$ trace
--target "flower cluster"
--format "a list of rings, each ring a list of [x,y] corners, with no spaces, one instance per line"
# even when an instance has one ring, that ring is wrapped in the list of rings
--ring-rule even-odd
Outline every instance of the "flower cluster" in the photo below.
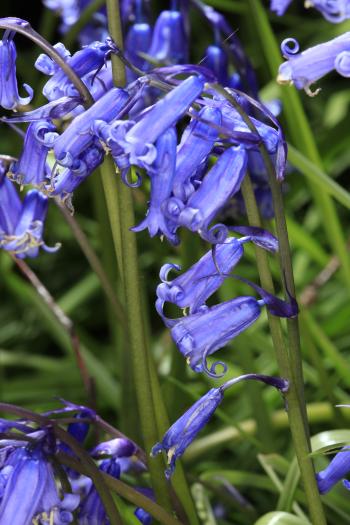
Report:
[[[85,407],[65,402],[66,407],[39,416],[13,407],[18,412],[25,412],[21,420],[12,420],[0,419],[0,427],[3,438],[0,442],[0,525],[15,524],[21,525],[30,523],[62,525],[74,522],[87,525],[107,523],[105,509],[91,478],[63,465],[57,469],[62,457],[69,456],[76,460],[78,456],[72,449],[72,442],[82,446],[87,438],[90,425],[95,425],[102,421],[94,411]],[[147,470],[145,464],[141,457],[143,453],[135,443],[124,437],[115,437],[108,441],[100,443],[89,451],[89,456],[96,461],[96,466],[100,471],[118,479],[125,473],[129,476],[138,476]],[[134,513],[142,524],[150,523],[150,515],[141,508],[137,508]],[[146,487],[135,490],[150,490]],[[55,419],[55,415],[60,415],[60,419]],[[66,431],[61,427],[66,424]]]
[[[69,75],[55,63],[49,55],[40,54],[34,66],[49,78],[42,89],[48,103],[40,107],[3,120],[9,123],[28,123],[21,154],[2,175],[3,198],[0,202],[0,217],[4,216],[2,247],[20,257],[35,256],[39,246],[48,249],[41,239],[48,198],[55,198],[73,210],[71,200],[75,191],[109,155],[114,159],[117,175],[129,186],[139,186],[146,175],[150,182],[150,201],[145,218],[131,229],[136,232],[147,229],[151,237],[158,235],[174,245],[179,244],[179,228],[186,228],[210,244],[211,248],[196,264],[172,281],[167,280],[168,271],[175,265],[165,265],[161,271],[162,282],[157,289],[157,309],[176,344],[193,370],[217,377],[216,362],[208,369],[207,358],[256,321],[264,307],[273,315],[292,317],[298,312],[294,300],[284,302],[252,283],[247,283],[260,295],[237,297],[211,307],[205,304],[229,276],[244,253],[244,245],[249,242],[274,253],[278,248],[277,238],[261,228],[227,225],[220,220],[234,198],[241,203],[240,188],[249,169],[257,196],[262,191],[262,211],[271,217],[273,213],[266,201],[270,199],[262,152],[270,157],[279,181],[283,181],[286,158],[286,144],[281,127],[271,111],[259,101],[254,73],[231,27],[220,14],[197,0],[193,3],[213,31],[214,41],[205,51],[201,65],[189,65],[188,26],[187,10],[174,8],[161,12],[152,28],[142,2],[135,0],[132,19],[127,15],[125,57],[110,38],[91,42],[72,55],[60,42],[54,46],[56,52],[90,91],[92,102],[89,107],[84,106],[81,94]],[[167,475],[171,474],[175,462],[210,417],[222,399],[224,390],[242,379],[257,379],[286,392],[287,384],[284,379],[248,374],[210,391],[171,428],[154,452],[167,448],[170,465]],[[80,496],[79,510],[81,523],[89,523],[92,515],[100,523],[103,509],[94,485],[79,478]],[[90,453],[94,457],[102,451],[113,456],[101,462],[100,469],[118,478],[128,461],[121,462],[119,453],[115,461],[113,445],[103,444]],[[128,66],[126,87],[113,87],[110,56],[116,52]],[[26,195],[22,205],[26,221],[8,212],[8,203],[14,194],[21,205],[14,187],[15,182],[20,186],[35,186]],[[187,314],[171,320],[163,312],[164,303],[173,303]],[[15,71],[13,66],[12,98],[19,104]],[[230,70],[230,60],[237,66],[235,73]],[[63,118],[70,123],[63,127],[60,123]],[[0,77],[0,85],[5,85],[5,78]],[[24,21],[17,20],[15,24],[26,25]],[[220,44],[227,37],[227,46]],[[232,231],[242,238],[231,236]]]

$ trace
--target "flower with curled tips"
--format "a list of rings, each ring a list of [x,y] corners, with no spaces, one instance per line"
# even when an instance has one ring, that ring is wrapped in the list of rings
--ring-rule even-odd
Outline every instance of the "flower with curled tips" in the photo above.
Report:
[[[276,388],[283,394],[287,392],[289,387],[288,381],[283,378],[258,374],[246,374],[230,380],[225,383],[218,388],[212,388],[203,396],[192,405],[168,430],[163,437],[162,441],[156,444],[151,451],[152,457],[164,450],[167,454],[168,464],[169,465],[165,472],[166,479],[170,479],[174,471],[177,458],[181,457],[187,448],[192,442],[200,431],[208,422],[223,399],[225,390],[242,381],[247,380],[256,380]]]
[[[280,65],[277,80],[281,84],[293,84],[298,89],[304,89],[309,96],[314,96],[318,94],[321,88],[317,88],[313,93],[309,87],[315,82],[333,70],[337,71],[342,76],[350,78],[350,31],[332,40],[317,45],[299,53],[299,43],[293,38],[289,38],[284,40],[281,45],[282,54],[288,60]]]

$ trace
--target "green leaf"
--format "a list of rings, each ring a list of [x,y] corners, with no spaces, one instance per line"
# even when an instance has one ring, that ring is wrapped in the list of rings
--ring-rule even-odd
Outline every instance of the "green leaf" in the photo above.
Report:
[[[347,191],[335,181],[331,178],[319,167],[311,161],[308,158],[295,148],[289,144],[288,149],[288,159],[292,165],[298,169],[304,175],[314,184],[320,188],[320,189],[333,197],[340,203],[348,209],[350,209],[350,193]]]
[[[317,434],[311,438],[311,444],[313,452],[312,456],[316,453],[321,453],[328,450],[328,451],[342,445],[350,443],[350,430],[344,429],[338,429],[336,430],[331,430],[322,432]]]
[[[255,522],[255,525],[310,525],[310,522],[307,521],[292,514],[284,512],[270,512],[264,516],[262,516],[259,520]]]

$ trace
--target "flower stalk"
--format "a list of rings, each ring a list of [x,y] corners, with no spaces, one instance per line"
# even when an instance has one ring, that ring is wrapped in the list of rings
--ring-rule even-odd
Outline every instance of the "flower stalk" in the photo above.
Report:
[[[115,247],[116,256],[122,271],[122,278],[124,287],[126,312],[128,319],[131,356],[136,388],[137,399],[145,448],[148,454],[157,439],[156,418],[152,396],[152,388],[148,362],[148,356],[142,311],[142,302],[141,298],[137,248],[135,235],[129,230],[134,224],[134,212],[131,191],[115,173],[115,169],[110,161],[108,167],[104,167],[103,184]],[[162,471],[162,461],[150,460],[149,467],[152,484],[158,503],[167,509],[171,509],[169,492]],[[121,50],[123,47],[119,2],[107,0],[107,10],[110,35]],[[124,64],[116,56],[112,55],[112,68],[114,84],[119,87],[125,85],[126,80]],[[107,195],[111,195],[110,191],[117,194],[117,204],[112,204]]]
[[[295,452],[297,457],[312,522],[316,525],[327,525],[316,481],[314,468],[310,456],[309,430],[306,415],[306,404],[304,394],[299,328],[298,317],[287,319],[289,347],[289,353],[286,348],[283,339],[280,321],[276,316],[272,322],[269,317],[271,332],[281,376],[285,377],[289,380],[290,388],[286,395],[288,414]],[[279,242],[279,252],[280,266],[286,300],[295,296],[295,289],[290,249],[281,189],[281,184],[277,179],[274,167],[265,146],[261,140],[259,147],[267,172],[269,184],[271,189],[275,214],[275,220],[277,235]],[[214,87],[227,99],[239,113],[246,124],[253,133],[259,133],[249,117],[237,102],[236,99],[219,86]],[[266,254],[256,259],[260,275],[263,275],[264,282],[273,286]],[[250,197],[246,203],[249,220],[253,220],[252,214],[257,221],[259,214],[257,210],[253,211],[255,198],[251,185],[245,184],[245,194]],[[254,226],[262,224],[259,218],[259,223]]]

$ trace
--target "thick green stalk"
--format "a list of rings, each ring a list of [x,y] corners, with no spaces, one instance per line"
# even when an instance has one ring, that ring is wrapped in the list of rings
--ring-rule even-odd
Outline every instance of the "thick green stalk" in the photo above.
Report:
[[[122,260],[122,272],[128,321],[130,350],[132,358],[134,378],[142,433],[147,455],[158,440],[158,434],[156,424],[156,416],[153,404],[151,379],[149,369],[146,339],[144,329],[140,288],[140,279],[138,267],[138,255],[135,235],[129,230],[135,224],[132,197],[130,189],[122,182],[120,177],[116,175],[114,166],[109,163],[104,167],[103,182],[107,202],[108,212],[113,212],[110,219],[115,245],[116,257]],[[158,457],[149,461],[149,469],[153,486],[158,502],[165,508],[171,508],[169,493],[162,467],[162,459]],[[111,36],[121,49],[123,44],[119,4],[119,0],[107,0],[107,8],[109,31]],[[113,78],[115,85],[121,86],[125,85],[125,70],[124,66],[117,57],[113,55],[112,62]],[[111,203],[111,192],[117,192],[118,210]]]
[[[298,316],[287,320],[289,347],[289,358],[287,359],[282,347],[275,347],[280,356],[279,358],[284,366],[288,366],[283,375],[290,381],[290,387],[287,394],[288,410],[294,446],[300,469],[311,517],[315,525],[322,525],[326,524],[324,513],[319,494],[312,462],[308,455],[310,448],[303,380]],[[265,165],[272,196],[274,208],[276,229],[279,242],[279,256],[281,273],[286,301],[291,297],[295,297],[295,289],[291,256],[281,188],[281,184],[277,179],[274,167],[265,146],[261,140],[259,150]],[[237,101],[219,86],[215,86],[216,90],[220,92],[233,106],[241,116],[248,127],[253,133],[258,134],[256,127]],[[263,268],[264,274],[270,273],[269,266]]]
[[[303,392],[298,391],[299,381],[303,379],[296,380],[296,375],[300,374],[299,368],[295,371],[295,361],[290,354],[294,352],[300,354],[300,343],[296,338],[299,329],[290,331],[289,343],[290,347],[289,358],[284,343],[280,320],[269,314],[269,324],[281,375],[289,380],[290,384],[289,390],[286,395],[288,410],[288,415],[295,451],[299,466],[311,517],[315,525],[326,525],[326,522],[315,478],[315,474],[312,462],[309,456],[310,451],[308,431],[305,427],[305,420],[300,405],[303,400]],[[252,186],[247,176],[242,189],[250,225],[261,226],[261,222],[258,211]],[[263,287],[268,286],[268,291],[273,290],[273,284],[266,253],[262,250],[257,249],[257,263],[261,281]],[[282,250],[283,241],[280,246],[280,250]]]
[[[287,122],[289,134],[294,145],[317,167],[323,171],[322,161],[298,94],[294,87],[280,89],[283,102],[283,114]],[[310,188],[319,211],[328,240],[335,254],[337,254],[341,263],[341,270],[346,285],[350,290],[350,262],[347,251],[344,233],[333,201],[329,195],[316,184],[309,180]],[[249,0],[249,22],[254,21],[256,31],[260,38],[261,47],[263,51],[272,76],[276,77],[279,65],[282,61],[281,54],[277,44],[265,10],[260,0]]]

